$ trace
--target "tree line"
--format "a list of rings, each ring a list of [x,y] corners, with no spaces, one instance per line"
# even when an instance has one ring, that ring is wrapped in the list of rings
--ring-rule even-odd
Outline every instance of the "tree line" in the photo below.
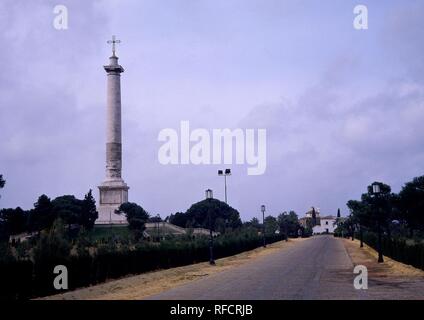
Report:
[[[258,233],[265,232],[265,235],[270,236],[278,233],[285,236],[292,237],[297,237],[300,229],[301,234],[308,234],[299,222],[298,215],[293,211],[280,213],[277,217],[270,215],[266,216],[262,224],[257,217],[253,217],[250,221],[242,222],[238,211],[224,202],[214,199],[206,199],[192,205],[186,212],[179,212],[170,215],[167,219],[170,223],[174,224],[183,228],[204,228],[219,232],[222,234],[236,230],[241,228],[245,229],[249,229]]]
[[[244,222],[244,226],[252,228],[260,232],[264,232],[266,236],[267,235],[271,235],[277,233],[281,234],[285,238],[290,237],[295,238],[299,236],[299,235],[306,236],[308,235],[307,231],[304,227],[300,225],[299,221],[298,216],[295,211],[289,211],[288,213],[285,211],[277,215],[277,217],[270,215],[265,217],[262,224],[257,217],[253,218],[248,222]]]
[[[349,200],[347,203],[350,213],[349,217],[341,224],[339,231],[343,230],[351,234],[355,231],[360,231],[361,227],[376,232],[381,231],[389,236],[400,236],[412,238],[415,236],[422,237],[424,232],[424,176],[415,177],[415,178],[404,185],[399,193],[393,193],[390,186],[382,182],[375,182],[367,187],[366,192],[362,194],[360,200]],[[373,185],[379,185],[379,193],[373,192]]]
[[[45,230],[49,230],[53,225],[56,220],[60,219],[67,225],[70,230],[73,225],[78,225],[90,230],[94,227],[95,221],[98,217],[95,200],[92,194],[92,189],[81,200],[72,195],[65,195],[57,197],[52,200],[46,195],[41,195],[35,203],[33,208],[29,210],[24,210],[20,207],[14,208],[5,208],[0,210],[0,240],[7,241],[10,235],[14,235],[26,232],[30,233]]]
[[[14,235],[26,232],[30,233],[45,230],[50,230],[56,220],[60,219],[70,230],[73,226],[82,227],[86,230],[93,229],[95,221],[98,217],[95,200],[91,189],[81,200],[72,195],[63,195],[52,200],[46,195],[41,195],[31,210],[24,210],[20,207],[0,209],[0,240],[8,240],[10,235]],[[249,229],[257,233],[263,232],[267,235],[273,235],[279,233],[287,237],[297,237],[300,230],[302,235],[308,235],[308,231],[301,226],[297,215],[294,211],[284,212],[275,217],[268,214],[263,224],[256,218],[246,222],[242,222],[239,212],[224,202],[217,199],[206,199],[193,204],[184,212],[178,212],[169,216],[164,220],[184,228],[200,228],[211,229],[223,234],[240,229]],[[128,222],[128,226],[137,241],[142,238],[146,222],[155,222],[159,218],[153,217],[142,207],[138,203],[129,202],[123,204],[118,208],[117,213],[125,215]],[[0,188],[4,187],[5,181],[0,174]]]

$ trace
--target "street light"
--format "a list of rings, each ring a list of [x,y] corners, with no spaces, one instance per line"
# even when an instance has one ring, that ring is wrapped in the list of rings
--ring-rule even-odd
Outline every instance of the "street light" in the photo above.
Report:
[[[265,214],[265,205],[261,205],[261,210],[263,217],[263,247],[265,248],[266,246],[265,231],[264,212]]]
[[[157,240],[160,241],[160,221],[161,219],[159,214],[156,215],[157,232]]]
[[[225,190],[225,203],[227,203],[227,185],[226,180],[227,182],[227,176],[230,176],[231,174],[231,169],[225,169],[225,171],[221,170],[218,170],[218,176],[224,176]]]
[[[378,211],[377,213],[377,223],[378,241],[378,245],[377,243],[378,249],[378,263],[382,263],[384,262],[382,250],[382,239],[380,221],[380,215]],[[372,183],[372,192],[374,196],[375,201],[374,203],[376,206],[376,201],[377,201],[381,192],[380,186],[378,183],[374,183],[373,185]],[[378,206],[376,209],[379,210]]]
[[[211,205],[210,203],[213,198],[213,192],[211,189],[207,189],[205,192],[206,198],[209,203],[208,213],[209,225],[210,236],[209,243],[209,247],[210,257],[209,261],[210,265],[215,265],[215,262],[213,258],[213,241],[212,224],[211,211],[212,213]]]
[[[285,241],[288,242],[288,227],[287,212],[283,212],[284,219],[285,235]]]

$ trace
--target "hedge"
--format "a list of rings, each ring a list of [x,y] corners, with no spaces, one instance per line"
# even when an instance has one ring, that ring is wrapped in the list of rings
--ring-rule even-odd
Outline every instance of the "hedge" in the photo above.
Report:
[[[68,270],[68,280],[69,290],[93,285],[104,282],[109,279],[116,279],[127,275],[136,274],[162,269],[166,269],[201,262],[209,260],[208,241],[198,242],[194,241],[176,244],[166,243],[155,246],[138,246],[134,250],[112,251],[101,251],[93,256],[71,256],[65,259],[57,259],[53,257],[35,264],[29,260],[21,261],[0,261],[0,299],[16,299],[21,300],[59,293],[53,287],[53,280],[57,275],[53,274],[53,270],[56,265],[65,265]],[[214,258],[220,258],[236,254],[256,248],[262,245],[262,237],[235,237],[230,239],[223,238],[214,242]],[[271,243],[281,240],[281,236],[269,236],[266,243]]]
[[[403,238],[390,238],[383,234],[382,239],[382,247],[383,255],[391,258],[395,260],[415,267],[424,270],[424,242],[410,244],[407,239]],[[376,233],[370,232],[363,232],[363,242],[374,249],[377,250],[378,237]],[[358,240],[360,235],[355,233],[355,236]],[[340,236],[339,234],[335,235],[336,236]]]

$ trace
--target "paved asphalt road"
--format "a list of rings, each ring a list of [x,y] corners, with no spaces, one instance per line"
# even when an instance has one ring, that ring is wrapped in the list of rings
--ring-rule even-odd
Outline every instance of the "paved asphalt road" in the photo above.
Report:
[[[387,274],[377,275],[374,271],[382,267],[372,260],[369,271],[368,290],[355,290],[353,286],[354,276],[353,271],[354,265],[341,239],[337,239],[332,236],[318,236],[300,242],[265,256],[260,257],[235,268],[180,286],[149,298],[152,299],[172,299],[193,300],[198,299],[211,300],[252,300],[333,299],[424,299],[424,278],[420,277],[410,278],[403,276],[391,276]]]
[[[181,286],[151,297],[149,299],[215,299],[219,300],[228,299],[236,300],[280,299],[361,299],[360,292],[353,288],[353,265],[342,242],[331,236],[320,236],[300,242],[295,245],[247,263],[236,268]]]

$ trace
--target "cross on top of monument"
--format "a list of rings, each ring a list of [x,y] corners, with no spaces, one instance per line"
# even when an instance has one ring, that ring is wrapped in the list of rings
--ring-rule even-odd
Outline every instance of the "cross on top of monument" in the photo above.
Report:
[[[113,35],[112,38],[112,40],[108,40],[107,42],[108,44],[112,44],[112,53],[114,57],[115,55],[115,50],[116,52],[115,44],[120,43],[121,43],[121,40],[117,40],[115,35]]]

